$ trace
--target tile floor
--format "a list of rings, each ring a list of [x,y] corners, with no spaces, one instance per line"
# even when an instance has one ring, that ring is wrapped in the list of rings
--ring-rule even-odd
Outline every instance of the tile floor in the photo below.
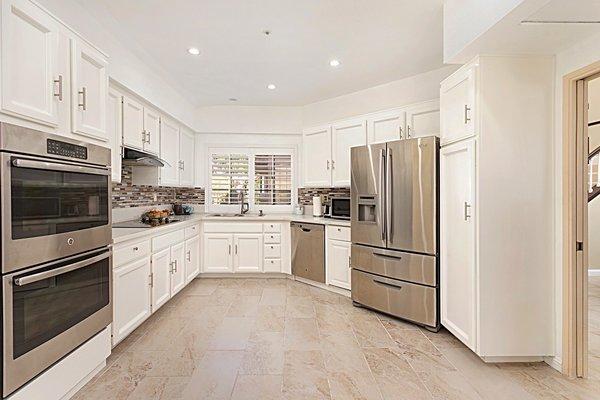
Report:
[[[545,364],[485,364],[447,332],[431,333],[416,327],[352,305],[350,299],[288,279],[247,279],[197,279],[161,309],[114,349],[106,368],[75,396],[76,400],[113,399],[261,399],[342,399],[346,400],[491,399],[495,400],[562,399],[600,399],[600,382],[596,368],[594,377],[584,381],[567,379]],[[591,318],[594,328],[600,334],[600,319]],[[597,335],[592,341],[592,351],[600,349]],[[589,307],[600,312],[600,297]],[[600,290],[600,279],[594,291]]]

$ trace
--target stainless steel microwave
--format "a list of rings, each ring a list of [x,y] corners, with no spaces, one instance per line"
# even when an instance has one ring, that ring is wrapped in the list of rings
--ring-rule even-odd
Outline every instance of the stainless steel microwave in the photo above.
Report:
[[[329,212],[329,217],[335,219],[339,219],[350,220],[351,215],[350,214],[351,210],[350,201],[350,197],[333,197],[330,199]]]

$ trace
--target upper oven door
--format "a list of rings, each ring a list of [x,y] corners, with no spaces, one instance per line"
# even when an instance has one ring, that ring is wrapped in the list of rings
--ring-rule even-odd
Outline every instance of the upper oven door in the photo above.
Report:
[[[108,245],[111,239],[110,218],[110,169],[35,157],[24,156],[8,153],[1,153],[1,168],[2,196],[1,200],[2,224],[2,272],[6,273],[51,260]]]

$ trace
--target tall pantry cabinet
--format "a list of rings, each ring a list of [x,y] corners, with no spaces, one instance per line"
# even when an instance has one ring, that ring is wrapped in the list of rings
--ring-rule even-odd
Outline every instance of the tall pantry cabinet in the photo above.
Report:
[[[444,326],[485,361],[511,361],[538,360],[542,357],[553,355],[553,196],[552,173],[553,163],[552,136],[554,67],[552,58],[523,56],[481,56],[466,64],[441,83],[440,97],[441,121],[440,184],[441,274],[441,321]]]

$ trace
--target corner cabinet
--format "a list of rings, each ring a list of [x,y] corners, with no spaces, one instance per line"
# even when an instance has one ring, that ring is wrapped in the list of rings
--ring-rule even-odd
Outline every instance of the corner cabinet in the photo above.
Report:
[[[319,187],[331,185],[331,126],[324,126],[308,129],[303,132],[303,180],[305,186]]]

